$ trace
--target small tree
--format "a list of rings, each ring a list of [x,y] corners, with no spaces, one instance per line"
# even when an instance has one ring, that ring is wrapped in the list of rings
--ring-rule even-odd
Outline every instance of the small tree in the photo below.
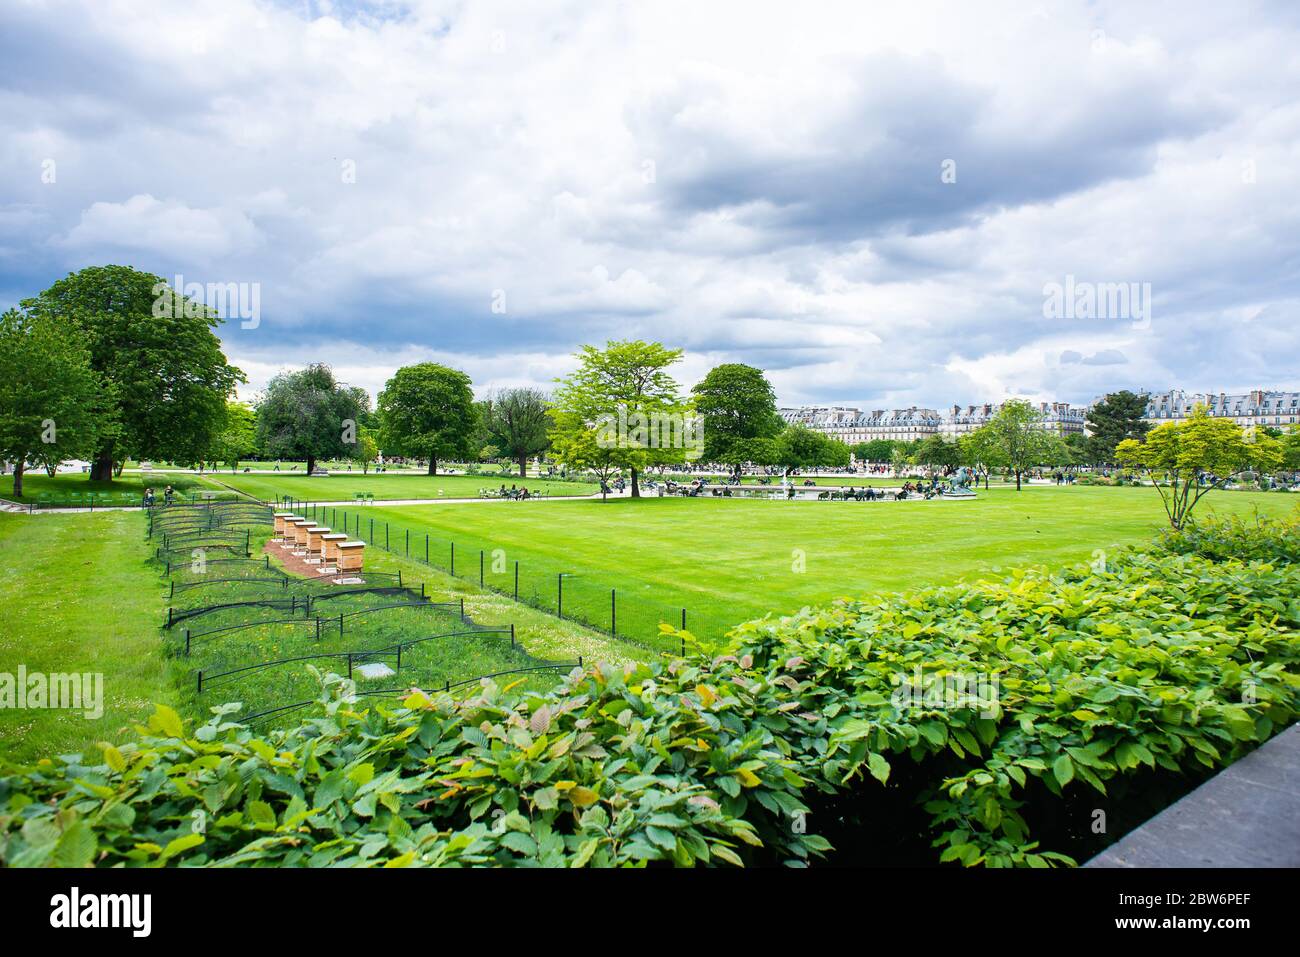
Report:
[[[713,368],[692,390],[697,414],[701,417],[704,437],[703,459],[708,462],[730,464],[738,477],[742,463],[749,460],[743,454],[747,440],[773,438],[782,431],[783,423],[776,409],[775,392],[761,370],[744,364],[728,363]]]
[[[920,444],[914,456],[914,460],[917,464],[925,466],[931,469],[954,467],[960,463],[960,452],[956,443],[947,440],[936,434],[925,437]]]
[[[623,457],[620,449],[599,443],[596,430],[577,412],[553,409],[550,414],[551,424],[549,432],[552,454],[569,468],[575,470],[589,471],[595,474],[601,483],[603,499],[607,490],[606,486],[618,474]]]
[[[1150,431],[1151,425],[1144,420],[1148,396],[1124,390],[1107,395],[1087,411],[1086,420],[1091,434],[1087,441],[1089,458],[1094,462],[1111,463],[1116,461],[1115,452],[1119,443],[1127,439],[1141,439]]]
[[[1280,442],[1259,430],[1244,430],[1229,419],[1210,416],[1204,405],[1198,404],[1189,417],[1181,421],[1165,423],[1151,430],[1143,440],[1127,439],[1117,444],[1116,457],[1120,463],[1139,469],[1152,479],[1161,497],[1171,526],[1181,530],[1202,497],[1248,470],[1272,471],[1282,464],[1284,452]]]
[[[578,461],[564,456],[577,454],[587,461],[596,459],[630,471],[632,497],[640,497],[638,476],[648,465],[680,462],[698,456],[698,423],[690,405],[684,402],[667,368],[681,359],[681,350],[669,349],[658,342],[608,341],[604,349],[584,345],[578,355],[581,364],[573,374],[560,380],[554,403],[556,429],[566,430],[559,441],[554,430],[551,437],[559,459],[576,468]],[[596,457],[590,451],[587,440],[573,433],[580,428],[593,432],[591,440],[608,454]]]
[[[776,449],[779,464],[783,465],[786,476],[794,469],[811,468],[842,468],[848,466],[850,451],[846,444],[800,425],[786,427],[776,439]]]
[[[385,450],[409,457],[429,459],[428,474],[436,476],[439,459],[470,457],[474,454],[474,437],[479,424],[469,376],[458,370],[434,363],[420,363],[399,369],[388,381],[378,400],[382,442]]]
[[[254,451],[257,443],[256,434],[256,418],[254,410],[249,406],[240,402],[227,402],[224,428],[215,436],[209,455],[215,463],[225,462],[231,469],[232,473],[236,471],[240,460]]]
[[[373,430],[359,425],[355,444],[349,457],[351,461],[361,465],[364,474],[368,474],[368,468],[370,464],[376,461],[379,453],[379,446]]]
[[[26,314],[13,309],[0,316],[0,458],[14,461],[13,495],[22,497],[25,463],[31,459],[55,467],[63,459],[90,454],[95,450],[104,420],[100,378],[92,371],[90,354],[74,324],[53,315]]]
[[[482,406],[486,429],[491,439],[490,445],[498,450],[496,454],[506,453],[518,464],[520,478],[527,478],[527,458],[544,453],[551,446],[548,431],[551,421],[548,415],[549,401],[545,393],[535,389],[517,388],[500,391]]]
[[[979,460],[991,467],[1008,469],[1014,473],[1017,491],[1021,491],[1023,475],[1034,466],[1043,464],[1060,455],[1061,439],[1041,426],[1041,415],[1026,401],[1013,399],[1004,403],[988,424],[972,433],[970,450]]]
[[[273,378],[257,406],[256,425],[257,443],[269,456],[306,459],[308,476],[313,472],[318,458],[342,458],[350,455],[356,442],[360,418],[367,412],[368,398],[364,390],[348,387],[337,382],[329,365],[315,364],[297,372],[282,373]]]

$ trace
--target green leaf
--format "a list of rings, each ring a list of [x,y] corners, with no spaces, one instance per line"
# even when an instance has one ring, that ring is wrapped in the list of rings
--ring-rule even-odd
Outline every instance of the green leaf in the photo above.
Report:
[[[1062,787],[1067,784],[1074,778],[1074,767],[1069,756],[1065,754],[1061,754],[1053,763],[1052,768],[1053,773],[1056,780]]]

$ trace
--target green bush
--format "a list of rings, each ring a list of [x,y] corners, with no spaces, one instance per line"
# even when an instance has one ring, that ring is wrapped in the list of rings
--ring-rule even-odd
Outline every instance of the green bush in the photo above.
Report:
[[[1069,861],[1054,850],[1039,850],[1026,809],[1082,786],[1106,795],[1109,782],[1150,769],[1175,778],[1226,765],[1295,720],[1300,683],[1300,568],[1211,563],[1197,557],[1124,554],[1108,566],[1081,566],[1056,575],[1033,569],[1006,579],[847,602],[780,621],[749,623],[733,632],[732,654],[753,656],[758,668],[782,667],[796,714],[811,716],[787,732],[800,772],[824,793],[833,794],[868,777],[885,784],[900,765],[924,802],[941,860],[996,866],[1042,866]],[[955,676],[967,676],[966,688],[932,703],[905,693],[909,683],[948,692]],[[969,692],[972,677],[998,693],[981,698]]]
[[[1276,564],[1291,564],[1300,559],[1300,508],[1291,515],[1275,519],[1256,515],[1249,522],[1236,515],[1223,517],[1212,515],[1188,524],[1181,530],[1166,529],[1160,540],[1160,547],[1171,553],[1196,555],[1216,561],[1235,559],[1242,561],[1261,561]]]
[[[443,865],[616,866],[649,862],[742,864],[757,847],[797,863],[825,849],[825,842],[782,826],[765,808],[800,814],[799,779],[776,738],[748,720],[753,711],[777,706],[770,694],[711,687],[706,665],[678,663],[670,669],[604,667],[575,672],[561,693],[547,696],[505,694],[490,683],[471,701],[415,693],[402,703],[375,703],[359,711],[334,696],[321,716],[263,739],[229,720],[230,705],[206,725],[188,732],[175,712],[160,705],[135,744],[104,748],[104,764],[82,768],[78,756],[64,756],[0,779],[0,862],[11,866],[70,865],[438,866]]]

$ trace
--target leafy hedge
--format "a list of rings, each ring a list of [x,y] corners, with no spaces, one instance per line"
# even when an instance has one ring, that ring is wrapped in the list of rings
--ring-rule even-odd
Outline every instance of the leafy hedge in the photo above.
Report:
[[[1300,509],[1288,516],[1275,519],[1256,515],[1249,522],[1238,516],[1221,517],[1213,514],[1186,525],[1180,530],[1169,529],[1161,536],[1160,545],[1164,550],[1178,554],[1191,554],[1217,561],[1231,560],[1260,561],[1276,564],[1293,564],[1300,560]]]
[[[871,809],[899,796],[922,801],[931,859],[992,866],[1045,866],[1070,863],[1060,845],[1041,849],[1035,834],[1055,834],[1047,818],[1081,794],[1161,782],[1184,788],[1195,775],[1229,763],[1294,720],[1300,697],[1300,568],[1208,561],[1197,556],[1124,554],[1105,567],[1081,566],[1056,574],[1031,569],[1005,579],[836,604],[786,619],[752,622],[735,630],[726,654],[645,665],[577,670],[554,693],[525,695],[490,685],[468,702],[417,693],[402,702],[328,700],[320,717],[262,739],[233,721],[229,705],[210,723],[187,732],[173,711],[159,707],[135,744],[104,748],[104,764],[87,768],[68,755],[0,778],[0,862],[11,864],[513,865],[802,864],[830,849],[825,836],[851,807]],[[997,695],[931,695],[924,686],[960,674],[997,682]]]

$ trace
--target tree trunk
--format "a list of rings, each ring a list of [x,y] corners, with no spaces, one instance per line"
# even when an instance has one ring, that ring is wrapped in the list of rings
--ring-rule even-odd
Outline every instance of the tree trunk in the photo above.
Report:
[[[307,457],[306,470],[309,477],[315,470],[316,459],[314,455],[309,454]]]
[[[13,494],[16,498],[20,498],[23,494],[23,479],[25,463],[22,455],[20,454],[17,459],[13,478]]]
[[[1020,470],[1015,470],[1016,488],[1017,492],[1021,490],[1021,474]]]
[[[635,468],[631,468],[631,497],[636,498],[640,497],[640,493],[638,481],[638,470]]]
[[[429,460],[429,464],[427,474],[431,476],[437,476],[437,461],[435,457],[431,455]]]
[[[114,474],[115,478],[120,478],[125,466],[125,458],[116,463],[114,469]]]
[[[111,450],[101,450],[96,456],[89,475],[90,481],[111,481],[113,474],[113,456]]]
[[[519,473],[521,478],[527,478],[527,455],[521,455],[518,460],[520,473]]]

